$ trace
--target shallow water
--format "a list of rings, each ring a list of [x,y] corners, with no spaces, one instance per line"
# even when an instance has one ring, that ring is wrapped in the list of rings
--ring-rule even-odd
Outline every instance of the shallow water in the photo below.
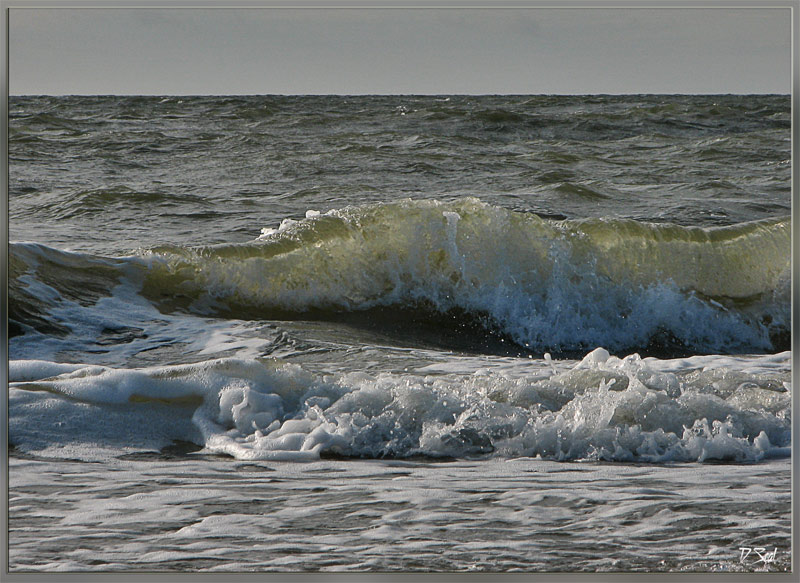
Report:
[[[753,465],[654,465],[551,462],[531,459],[431,462],[399,460],[323,460],[306,464],[245,462],[204,457],[151,455],[99,464],[11,457],[10,533],[13,541],[10,560],[19,570],[98,571],[428,571],[625,571],[776,572],[790,569],[790,471],[788,459]],[[741,548],[777,549],[774,561],[762,562],[754,552],[743,561]]]

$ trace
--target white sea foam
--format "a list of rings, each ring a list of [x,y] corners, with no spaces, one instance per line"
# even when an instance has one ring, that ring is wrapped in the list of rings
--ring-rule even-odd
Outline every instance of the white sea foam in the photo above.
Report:
[[[673,373],[675,363],[633,355],[620,359],[599,348],[571,367],[553,367],[552,362],[519,360],[516,370],[479,368],[470,373],[440,372],[312,374],[299,366],[272,359],[224,358],[183,365],[130,369],[23,361],[10,364],[10,432],[12,443],[22,450],[56,452],[62,447],[73,456],[82,443],[87,449],[162,447],[174,439],[193,441],[211,451],[243,459],[317,460],[322,453],[369,457],[423,455],[460,457],[489,454],[502,457],[539,456],[549,459],[594,459],[653,462],[722,460],[749,461],[790,454],[790,394],[787,390],[789,353],[752,360],[722,356],[717,369],[710,357]]]

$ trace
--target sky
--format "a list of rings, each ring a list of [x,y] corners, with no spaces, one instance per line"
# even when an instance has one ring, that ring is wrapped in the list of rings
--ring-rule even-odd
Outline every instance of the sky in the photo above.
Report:
[[[9,14],[9,94],[142,94],[146,95],[255,94],[522,94],[655,93],[789,93],[791,89],[791,16],[788,8],[737,8],[405,9],[191,9],[159,8],[38,9],[11,8]]]

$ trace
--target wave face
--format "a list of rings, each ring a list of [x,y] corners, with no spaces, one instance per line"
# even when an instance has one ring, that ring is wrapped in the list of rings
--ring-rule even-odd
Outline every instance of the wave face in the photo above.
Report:
[[[750,360],[744,367],[722,357],[696,357],[675,361],[610,356],[605,349],[596,349],[574,366],[558,368],[552,360],[524,362],[505,370],[478,369],[465,375],[462,363],[450,363],[463,372],[423,369],[402,373],[353,372],[318,376],[297,365],[270,359],[221,358],[192,364],[129,369],[36,361],[12,361],[10,369],[10,433],[13,445],[26,451],[53,456],[96,456],[109,449],[115,452],[163,447],[176,440],[195,443],[209,451],[241,459],[308,460],[327,455],[371,457],[446,456],[528,456],[559,460],[579,459],[646,462],[723,460],[741,462],[790,455],[789,352]]]
[[[161,246],[144,254],[148,265],[141,294],[168,310],[178,307],[199,313],[241,318],[331,317],[381,308],[422,311],[442,325],[459,326],[458,320],[470,319],[532,351],[585,351],[601,345],[613,351],[684,350],[699,352],[756,352],[788,349],[790,302],[790,219],[769,219],[727,227],[686,227],[618,219],[548,220],[531,213],[514,212],[469,198],[454,202],[409,200],[333,210],[324,214],[309,210],[304,220],[284,220],[277,229],[265,228],[259,240],[248,244],[197,247]]]

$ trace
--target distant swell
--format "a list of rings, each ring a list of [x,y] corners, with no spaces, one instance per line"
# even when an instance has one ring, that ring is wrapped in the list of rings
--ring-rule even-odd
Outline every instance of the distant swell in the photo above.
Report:
[[[278,228],[265,228],[261,237],[252,243],[199,247],[158,246],[135,258],[114,260],[62,253],[39,246],[12,246],[11,275],[12,319],[43,317],[18,278],[24,272],[70,295],[108,293],[111,273],[141,282],[141,294],[167,312],[177,310],[244,319],[342,318],[346,314],[371,314],[391,327],[409,311],[430,326],[463,326],[472,334],[476,327],[504,336],[528,351],[579,351],[601,346],[617,351],[646,351],[652,346],[671,347],[676,352],[759,352],[785,350],[789,347],[790,293],[790,219],[769,219],[726,227],[700,228],[617,219],[547,220],[533,214],[513,212],[469,198],[452,203],[419,200],[337,209],[323,214],[310,210],[302,220],[286,219]]]

